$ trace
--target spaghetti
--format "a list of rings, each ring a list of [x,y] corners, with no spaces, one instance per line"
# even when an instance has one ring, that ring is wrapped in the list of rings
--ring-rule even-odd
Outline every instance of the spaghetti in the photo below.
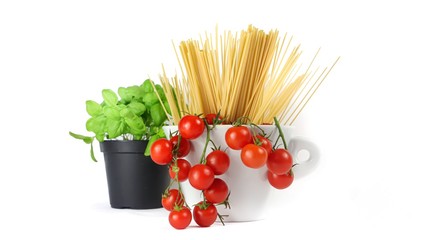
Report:
[[[164,68],[160,78],[171,109],[172,124],[177,124],[184,113],[206,114],[220,112],[230,123],[243,116],[248,117],[255,124],[273,123],[273,119],[276,115],[282,123],[291,125],[335,65],[339,58],[328,68],[312,70],[312,65],[318,54],[317,52],[308,67],[303,70],[299,60],[302,53],[299,45],[292,46],[292,37],[288,38],[286,33],[283,38],[279,37],[278,30],[272,30],[267,33],[250,25],[247,29],[235,34],[229,32],[219,35],[216,28],[215,38],[207,34],[204,39],[183,41],[175,51],[182,74],[181,79],[176,76],[168,78]]]

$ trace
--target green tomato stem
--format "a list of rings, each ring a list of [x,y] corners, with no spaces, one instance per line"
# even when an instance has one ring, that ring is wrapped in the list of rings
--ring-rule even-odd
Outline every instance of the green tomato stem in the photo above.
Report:
[[[177,182],[178,188],[178,192],[183,200],[184,201],[184,205],[188,208],[190,208],[186,201],[184,194],[183,194],[180,182],[177,180],[178,176],[177,178],[177,173],[176,176],[176,180],[173,180]]]
[[[281,127],[279,122],[276,117],[274,117],[274,121],[277,128],[278,128],[279,134],[283,142],[284,146],[284,147],[287,151],[287,148],[288,150],[285,138]]]
[[[207,132],[206,139],[203,151],[199,162],[202,164],[205,164],[206,162],[206,158],[205,158],[207,147],[210,141],[210,130],[211,130],[205,118],[204,121],[206,128]]]

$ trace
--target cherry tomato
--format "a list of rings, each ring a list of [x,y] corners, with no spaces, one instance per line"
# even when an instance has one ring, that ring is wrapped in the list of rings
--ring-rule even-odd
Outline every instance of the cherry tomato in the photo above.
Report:
[[[177,229],[184,229],[190,225],[192,218],[191,211],[186,207],[180,207],[182,208],[175,209],[169,213],[169,222],[171,225],[172,226]]]
[[[188,179],[188,175],[191,168],[191,165],[187,160],[183,159],[178,159],[176,163],[176,165],[175,164],[171,164],[169,167],[169,176],[173,179],[175,179],[175,172],[172,170],[176,167],[178,168],[178,181],[182,182]]]
[[[160,165],[165,165],[171,162],[173,157],[172,150],[173,150],[173,146],[171,142],[164,138],[163,138],[156,140],[152,145],[150,149],[150,153],[152,160],[156,163]]]
[[[188,140],[182,137],[181,136],[180,144],[177,153],[177,157],[180,158],[187,156],[189,154],[191,147],[191,142]],[[179,136],[177,134],[170,139],[170,141],[173,145],[173,149],[175,149],[178,144],[178,140]]]
[[[219,150],[215,150],[213,151],[207,155],[206,160],[206,164],[211,167],[214,172],[215,175],[220,175],[226,172],[228,169],[230,165],[230,160],[228,154],[223,151]]]
[[[248,144],[242,149],[241,154],[241,159],[242,161],[247,167],[256,169],[261,167],[264,166],[267,161],[268,157],[268,153],[267,152],[263,147],[255,145],[256,144]]]
[[[278,189],[284,189],[288,187],[292,184],[294,177],[294,176],[291,170],[287,173],[282,175],[278,175],[268,171],[268,180],[271,186],[272,186]]]
[[[256,138],[261,142],[261,146],[266,150],[269,155],[272,151],[272,145],[271,141],[267,138],[263,136],[259,135],[257,135]]]
[[[273,173],[278,175],[282,175],[288,172],[292,167],[293,163],[293,159],[291,154],[287,150],[280,148],[281,149],[277,149],[269,154],[267,162],[267,168]]]
[[[205,125],[203,121],[200,117],[192,115],[186,115],[180,120],[178,124],[178,128],[179,132],[183,138],[190,140],[196,139],[197,138],[202,135],[205,128]]]
[[[195,188],[199,190],[204,190],[210,187],[214,180],[214,173],[211,167],[208,166],[203,164],[198,164],[193,166],[190,170],[188,177],[190,184]]]
[[[175,206],[182,206],[184,202],[184,201],[179,193],[177,189],[170,189],[167,194],[163,194],[161,202],[162,202],[162,205],[166,210],[171,211],[173,210]]]
[[[213,113],[211,114],[207,114],[205,117],[206,120],[208,124],[213,125],[215,118],[216,120],[217,114],[213,114]],[[221,116],[218,116],[217,121],[219,121],[223,119]]]
[[[210,203],[206,203],[200,202],[194,207],[193,212],[194,219],[197,224],[202,227],[208,227],[212,225],[215,221],[217,217],[217,211],[216,207],[212,204]]]
[[[235,126],[230,128],[229,128],[226,133],[225,138],[227,145],[231,148],[235,150],[240,150],[246,145],[252,143],[252,136],[250,132],[249,128],[248,128],[244,126]]]
[[[214,181],[211,186],[207,189],[203,191],[207,201],[213,203],[221,203],[225,201],[228,195],[229,191],[227,184],[221,179],[215,177]]]

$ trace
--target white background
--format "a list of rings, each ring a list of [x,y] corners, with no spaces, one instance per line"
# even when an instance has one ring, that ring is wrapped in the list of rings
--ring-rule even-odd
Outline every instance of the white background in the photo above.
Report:
[[[0,98],[1,102],[0,219],[0,239],[40,238],[47,239],[146,239],[148,234],[154,234],[161,239],[184,238],[224,239],[271,236],[282,239],[341,239],[384,238],[426,239],[427,208],[426,105],[426,71],[427,41],[425,23],[427,19],[422,1],[269,1],[182,1],[78,1],[0,1]],[[284,203],[274,210],[266,220],[246,223],[233,223],[223,227],[217,224],[207,229],[193,227],[177,232],[168,225],[166,212],[161,209],[148,211],[114,210],[109,207],[104,165],[102,161],[94,164],[89,157],[88,146],[69,137],[68,130],[84,133],[85,113],[84,102],[88,99],[100,100],[100,89],[139,84],[149,76],[156,80],[162,64],[173,71],[177,66],[171,42],[194,38],[205,31],[213,32],[216,24],[222,29],[241,30],[251,23],[266,30],[275,28],[293,35],[308,55],[321,46],[320,64],[324,66],[340,56],[341,60],[304,111],[296,125],[304,135],[314,140],[322,150],[322,161],[316,172],[295,182],[291,188],[280,193]],[[97,148],[97,158],[103,159]]]

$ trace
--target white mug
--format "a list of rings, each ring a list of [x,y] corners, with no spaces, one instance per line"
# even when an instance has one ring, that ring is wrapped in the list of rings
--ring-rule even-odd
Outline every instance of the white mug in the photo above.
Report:
[[[229,200],[232,209],[225,209],[219,206],[217,211],[222,215],[226,215],[223,221],[251,221],[263,219],[266,213],[268,205],[269,194],[274,188],[270,186],[267,177],[267,166],[257,169],[252,169],[245,166],[240,159],[240,150],[235,150],[228,148],[225,139],[225,133],[232,125],[217,125],[210,133],[211,140],[223,150],[225,149],[230,158],[230,166],[227,172],[222,175],[216,177],[223,179],[227,184],[231,192]],[[315,144],[299,136],[294,136],[294,127],[284,126],[282,128],[289,150],[293,157],[294,164],[293,171],[295,179],[305,176],[315,169],[318,163],[320,156],[319,150]],[[206,129],[202,136],[192,141],[192,146],[190,154],[185,158],[190,162],[192,166],[198,164],[205,144],[206,136]],[[194,189],[186,179],[181,185],[187,204],[192,207],[195,204],[203,200],[200,190]],[[260,125],[260,127],[270,138],[273,145],[279,134],[278,129],[273,125]],[[298,153],[303,150],[307,151],[309,156],[305,161],[298,160]],[[166,126],[164,129],[167,136],[176,131],[178,126]],[[209,142],[207,154],[212,146]],[[287,191],[285,189],[279,191]]]

